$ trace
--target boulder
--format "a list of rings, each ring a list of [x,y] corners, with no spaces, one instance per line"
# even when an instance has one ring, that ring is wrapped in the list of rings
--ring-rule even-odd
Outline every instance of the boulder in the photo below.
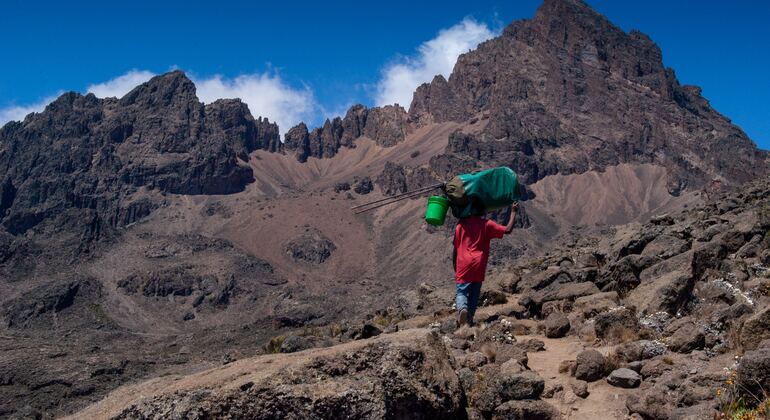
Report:
[[[570,331],[570,321],[564,313],[558,312],[554,312],[549,315],[544,322],[545,326],[545,336],[549,338],[560,338],[565,336]]]
[[[598,338],[604,338],[613,329],[624,328],[629,330],[638,331],[638,320],[635,312],[632,308],[622,307],[615,307],[594,317],[593,320],[595,332]]]
[[[592,350],[585,350],[578,354],[575,360],[575,378],[581,380],[590,382],[598,380],[604,376],[605,370],[605,357],[600,352],[590,349]]]
[[[354,342],[347,345],[321,349],[307,356],[282,355],[260,356],[196,374],[195,385],[181,387],[171,378],[164,378],[149,388],[136,390],[139,397],[129,403],[106,400],[110,411],[101,415],[119,419],[138,418],[242,418],[265,419],[288,418],[406,418],[418,413],[424,418],[464,418],[466,413],[462,398],[463,392],[458,377],[450,363],[451,359],[439,335],[424,329],[414,329],[381,336],[369,342]],[[94,418],[96,413],[88,410],[77,414],[75,418]]]
[[[663,358],[655,358],[645,363],[642,367],[639,372],[644,379],[651,378],[655,378],[660,376],[667,372],[672,371],[674,367],[671,362]]]
[[[770,306],[762,311],[758,312],[747,319],[744,323],[740,331],[740,341],[742,346],[747,350],[755,349],[763,340],[770,338]]]
[[[374,187],[373,183],[370,177],[366,176],[361,178],[357,178],[354,180],[353,189],[357,194],[365,195],[373,191]]]
[[[587,381],[578,380],[574,380],[570,382],[570,386],[573,393],[577,396],[581,398],[586,398],[589,394]]]
[[[749,399],[753,398],[752,395],[762,395],[766,390],[770,389],[770,340],[764,340],[760,343],[758,343],[756,349],[745,353],[741,359],[737,369],[737,382],[742,393]]]
[[[280,353],[291,353],[307,349],[312,347],[312,342],[305,337],[294,335],[290,335],[283,340],[279,349]]]
[[[522,298],[520,303],[529,309],[532,314],[539,314],[543,304],[547,302],[560,300],[573,301],[577,298],[594,294],[600,291],[593,282],[583,282],[581,283],[576,283],[560,284],[554,283],[543,289],[530,293]]]
[[[675,270],[664,274],[659,277],[653,278],[643,282],[637,287],[629,292],[624,301],[626,305],[633,305],[642,314],[649,314],[664,311],[674,315],[690,298],[694,283],[694,279],[688,267],[687,269]]]
[[[559,411],[553,406],[541,400],[525,400],[521,401],[510,401],[502,404],[495,408],[492,418],[494,420],[546,420],[558,419],[561,417]]]
[[[611,385],[616,387],[627,388],[635,388],[639,386],[642,379],[639,373],[627,368],[621,368],[613,371],[609,374],[607,378],[607,382]]]
[[[497,321],[482,329],[476,335],[474,343],[471,348],[474,350],[478,350],[484,343],[512,344],[516,342],[516,339],[513,333],[513,325],[505,320]]]
[[[466,367],[472,370],[475,370],[489,362],[487,356],[480,352],[472,352],[457,360],[461,366]]]
[[[686,251],[691,247],[691,241],[680,238],[678,235],[671,233],[665,233],[657,237],[646,245],[641,255],[653,257],[663,260]]]
[[[616,356],[621,360],[627,363],[650,359],[663,354],[666,352],[666,346],[661,342],[646,340],[641,340],[622,344],[616,347],[614,351]]]
[[[672,351],[682,353],[688,353],[694,350],[703,348],[705,344],[705,336],[703,332],[695,323],[689,322],[679,327],[666,341],[668,348]]]
[[[544,389],[544,380],[536,373],[532,371],[525,371],[517,373],[511,373],[502,369],[499,373],[488,379],[485,389],[481,393],[475,402],[475,406],[483,412],[488,413],[494,412],[496,407],[505,402],[513,400],[535,399],[539,398]]]
[[[665,391],[659,388],[651,388],[646,390],[630,393],[626,400],[626,406],[630,414],[636,414],[640,415],[645,419],[670,419],[672,406],[668,400]]]
[[[527,352],[537,352],[545,350],[545,344],[542,340],[534,339],[530,339],[517,343],[516,346]]]
[[[619,297],[617,291],[609,291],[590,295],[577,298],[574,302],[573,307],[573,312],[581,313],[586,318],[590,318],[602,312],[605,312],[614,307],[617,307],[619,303]]]
[[[496,356],[494,360],[498,363],[505,363],[512,360],[526,367],[528,366],[528,360],[527,351],[519,345],[511,344],[499,344],[494,347]]]
[[[507,296],[502,292],[497,290],[491,289],[493,290],[483,290],[479,298],[479,306],[483,307],[503,304],[507,303]]]

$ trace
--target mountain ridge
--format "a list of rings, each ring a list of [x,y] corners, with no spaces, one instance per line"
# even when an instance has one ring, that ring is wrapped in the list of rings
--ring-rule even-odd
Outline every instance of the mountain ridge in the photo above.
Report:
[[[761,206],[744,211],[748,197],[766,197],[767,188],[732,191],[747,180],[767,177],[767,152],[759,151],[743,132],[711,108],[696,87],[679,86],[673,72],[663,66],[660,49],[644,34],[623,32],[580,0],[547,0],[532,19],[513,22],[499,35],[460,57],[449,79],[440,76],[417,88],[410,108],[357,106],[313,129],[302,123],[288,130],[282,143],[276,123],[253,117],[243,101],[227,98],[203,105],[196,96],[195,86],[181,70],[158,76],[118,99],[66,93],[41,112],[0,128],[0,352],[0,416],[52,417],[75,412],[123,384],[167,374],[183,374],[267,352],[288,351],[363,338],[380,329],[402,327],[448,309],[452,303],[451,215],[444,227],[431,227],[422,222],[423,200],[409,200],[362,215],[353,215],[350,207],[486,167],[504,165],[514,168],[527,186],[514,233],[496,243],[490,256],[489,299],[531,291],[529,326],[573,299],[548,300],[563,293],[600,292],[595,303],[619,302],[641,281],[663,282],[644,268],[668,269],[670,251],[698,247],[697,262],[687,260],[696,250],[686,250],[674,260],[699,267],[693,276],[672,276],[680,299],[706,295],[689,287],[731,273],[752,278],[744,289],[754,291],[766,246],[760,231]],[[558,246],[595,248],[602,255],[550,256]],[[701,264],[710,254],[700,250],[702,242],[715,249],[714,265]],[[528,317],[517,302],[506,306],[517,317]],[[649,304],[648,296],[638,291],[629,301]],[[599,248],[611,236],[621,250]],[[738,262],[722,254],[744,249]],[[503,211],[488,215],[502,223],[509,215]],[[684,221],[659,214],[684,214]]]

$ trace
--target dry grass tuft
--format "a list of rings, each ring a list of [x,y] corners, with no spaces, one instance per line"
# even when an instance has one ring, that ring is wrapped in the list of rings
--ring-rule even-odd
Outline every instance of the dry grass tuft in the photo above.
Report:
[[[342,334],[342,327],[340,324],[334,323],[329,325],[329,335],[332,337],[336,337]]]
[[[625,361],[614,351],[610,351],[605,358],[605,372],[608,374],[617,369],[625,366]]]
[[[743,325],[741,322],[732,322],[729,327],[726,333],[727,337],[727,342],[733,351],[738,354],[743,354],[744,350],[741,341],[741,332]]]
[[[604,341],[608,344],[620,344],[639,340],[639,334],[638,330],[633,329],[618,325],[609,327],[604,336]]]
[[[595,329],[590,325],[580,329],[578,335],[581,340],[587,343],[592,344],[596,343],[598,338],[597,339]]]

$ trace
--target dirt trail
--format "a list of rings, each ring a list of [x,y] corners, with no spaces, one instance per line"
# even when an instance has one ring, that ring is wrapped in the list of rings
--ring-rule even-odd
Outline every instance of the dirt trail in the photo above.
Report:
[[[576,336],[570,336],[559,339],[550,339],[543,336],[525,336],[529,338],[535,338],[541,340],[545,343],[545,352],[528,352],[528,366],[539,374],[545,381],[547,385],[557,383],[562,384],[564,392],[546,400],[548,402],[559,408],[564,419],[584,419],[589,420],[626,418],[627,412],[625,405],[626,396],[634,390],[613,387],[601,380],[588,384],[589,396],[583,399],[577,397],[570,391],[570,381],[575,380],[566,373],[559,373],[558,368],[561,361],[566,360],[574,360],[578,353],[587,348]],[[604,355],[608,355],[609,347],[595,348]]]

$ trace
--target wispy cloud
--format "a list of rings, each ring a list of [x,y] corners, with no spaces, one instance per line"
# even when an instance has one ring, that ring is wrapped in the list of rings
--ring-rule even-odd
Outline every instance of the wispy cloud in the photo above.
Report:
[[[496,35],[485,23],[479,22],[471,18],[466,18],[457,24],[449,28],[441,30],[435,38],[425,42],[418,47],[416,55],[398,59],[384,68],[381,79],[378,83],[375,95],[375,103],[380,106],[397,103],[406,108],[410,105],[414,90],[421,84],[432,80],[435,75],[442,74],[445,78],[449,76],[459,55],[476,47],[482,42]]]
[[[102,83],[92,84],[87,87],[87,92],[92,93],[100,98],[115,97],[120,98],[140,84],[147,81],[156,75],[155,73],[145,70],[132,69],[126,73],[115,78]]]
[[[312,90],[306,86],[298,89],[289,85],[276,73],[242,74],[234,78],[228,78],[218,75],[206,78],[192,77],[197,89],[197,95],[204,103],[209,103],[221,98],[239,98],[247,104],[254,118],[261,116],[278,123],[280,131],[284,133],[299,122],[312,120],[318,112],[319,106],[316,101]]]
[[[10,121],[21,121],[29,114],[35,112],[41,112],[47,105],[58,97],[61,93],[60,91],[57,95],[51,96],[31,104],[25,105],[12,105],[4,108],[0,108],[0,127]]]

